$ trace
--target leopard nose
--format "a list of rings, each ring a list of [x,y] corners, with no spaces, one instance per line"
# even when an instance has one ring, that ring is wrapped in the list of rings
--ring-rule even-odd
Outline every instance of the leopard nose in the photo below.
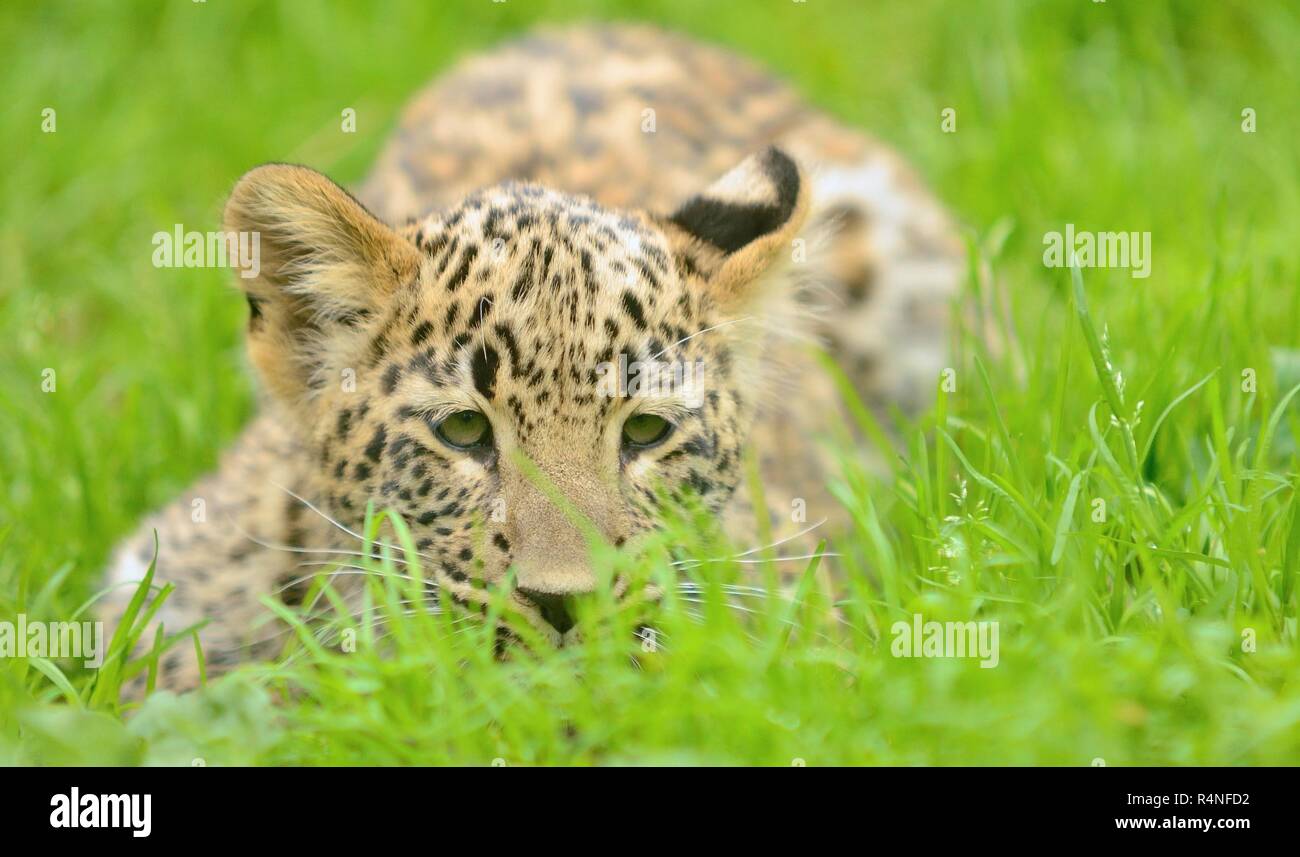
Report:
[[[546,622],[562,635],[569,631],[575,624],[570,607],[569,599],[563,595],[541,592],[520,588],[519,592],[535,605]]]

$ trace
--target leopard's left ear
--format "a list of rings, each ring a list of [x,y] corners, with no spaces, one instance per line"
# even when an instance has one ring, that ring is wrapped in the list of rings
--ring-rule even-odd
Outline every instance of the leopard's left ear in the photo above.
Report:
[[[669,237],[676,255],[689,261],[687,268],[701,271],[715,297],[724,305],[733,305],[746,299],[750,284],[757,282],[781,253],[790,251],[791,244],[807,217],[809,206],[808,182],[796,162],[780,148],[770,147],[745,159],[702,192],[685,201],[667,220]]]

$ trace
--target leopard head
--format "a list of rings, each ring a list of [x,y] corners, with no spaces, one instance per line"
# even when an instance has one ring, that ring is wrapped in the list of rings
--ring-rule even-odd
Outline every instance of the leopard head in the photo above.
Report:
[[[258,236],[259,260],[238,279],[249,303],[248,347],[253,365],[301,439],[312,492],[332,517],[351,528],[361,524],[368,502],[402,513],[439,583],[463,603],[479,603],[515,569],[510,604],[552,640],[562,644],[573,622],[565,600],[595,587],[588,540],[596,536],[619,546],[655,526],[657,502],[668,492],[689,492],[710,509],[722,509],[741,476],[741,449],[754,417],[763,340],[751,323],[781,279],[776,274],[808,211],[807,185],[793,160],[776,148],[752,155],[671,213],[609,210],[585,199],[530,184],[507,183],[476,192],[453,207],[396,228],[383,224],[329,178],[304,167],[274,164],[253,169],[238,182],[225,209],[226,229]]]

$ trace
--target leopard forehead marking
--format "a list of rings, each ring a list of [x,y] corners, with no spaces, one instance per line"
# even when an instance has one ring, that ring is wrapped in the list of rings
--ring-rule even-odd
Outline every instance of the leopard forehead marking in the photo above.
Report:
[[[436,386],[470,388],[483,400],[505,410],[523,440],[544,416],[571,422],[591,422],[605,416],[615,404],[597,397],[595,367],[616,362],[621,354],[629,361],[671,360],[702,351],[706,344],[688,341],[707,309],[676,268],[663,235],[643,216],[604,209],[589,200],[528,185],[509,184],[472,195],[456,208],[407,227],[408,235],[426,255],[418,278],[393,306],[393,329],[381,333],[371,354],[387,364],[390,380],[413,373]],[[399,327],[411,330],[405,349]]]

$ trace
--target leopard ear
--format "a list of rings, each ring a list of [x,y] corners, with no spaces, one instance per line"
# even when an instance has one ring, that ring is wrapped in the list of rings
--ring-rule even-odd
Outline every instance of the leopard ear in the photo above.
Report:
[[[809,207],[808,183],[795,161],[780,148],[770,147],[748,157],[701,193],[687,200],[668,219],[670,241],[679,257],[690,261],[685,268],[701,271],[718,300],[725,305],[744,300],[754,284],[783,250],[787,249],[806,219]]]
[[[398,287],[416,277],[421,257],[416,247],[371,215],[356,200],[322,174],[301,166],[270,164],[253,169],[239,180],[226,205],[224,219],[227,232],[251,234],[257,256],[240,270],[239,282],[251,307],[248,340],[251,360],[273,393],[289,402],[307,399],[330,382],[341,368],[355,365],[360,330]]]

